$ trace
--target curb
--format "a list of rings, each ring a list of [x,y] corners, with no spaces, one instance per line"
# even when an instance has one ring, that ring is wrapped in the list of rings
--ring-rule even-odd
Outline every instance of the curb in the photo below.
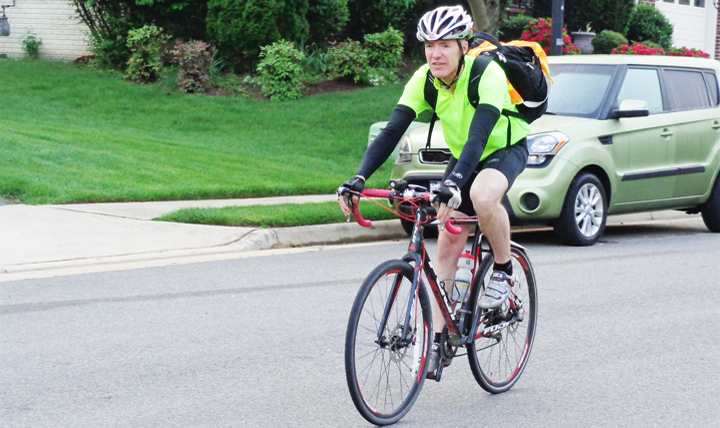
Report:
[[[39,271],[80,268],[91,266],[125,264],[218,255],[250,252],[274,249],[306,246],[399,239],[406,236],[399,220],[374,221],[372,227],[364,228],[354,223],[346,223],[271,229],[254,229],[235,241],[224,245],[199,248],[194,248],[98,257],[93,257],[5,266],[0,269],[0,283],[4,274],[20,274]]]

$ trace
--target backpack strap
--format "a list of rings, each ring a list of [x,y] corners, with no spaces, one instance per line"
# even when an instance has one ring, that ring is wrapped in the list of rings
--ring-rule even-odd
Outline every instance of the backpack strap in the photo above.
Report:
[[[435,110],[437,102],[438,96],[438,90],[434,85],[435,77],[432,75],[430,70],[428,69],[424,87],[424,97],[426,102],[430,105],[433,110]]]
[[[429,127],[428,136],[426,144],[426,150],[430,149],[431,143],[431,138],[436,120],[439,119],[435,111],[437,103],[438,94],[438,90],[434,85],[434,77],[428,69],[424,87],[424,97],[426,101],[431,107],[433,109],[433,113],[429,123]]]
[[[485,70],[493,58],[488,55],[478,55],[473,62],[469,78],[468,89],[468,99],[473,108],[477,108],[479,101],[479,83]]]

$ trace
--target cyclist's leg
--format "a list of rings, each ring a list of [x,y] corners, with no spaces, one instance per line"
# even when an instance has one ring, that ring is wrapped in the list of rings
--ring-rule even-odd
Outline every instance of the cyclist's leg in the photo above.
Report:
[[[514,145],[494,152],[482,162],[480,172],[474,180],[470,192],[470,197],[478,217],[481,230],[490,243],[493,250],[496,263],[503,264],[510,261],[510,225],[508,213],[502,205],[502,199],[527,164],[528,153],[526,140],[522,140]]]
[[[496,169],[486,168],[481,171],[476,178],[471,189],[471,196],[479,221],[481,230],[489,242],[494,253],[496,262],[500,264],[508,262],[510,258],[510,224],[508,214],[501,202],[503,197],[508,189],[508,180],[503,173]]]

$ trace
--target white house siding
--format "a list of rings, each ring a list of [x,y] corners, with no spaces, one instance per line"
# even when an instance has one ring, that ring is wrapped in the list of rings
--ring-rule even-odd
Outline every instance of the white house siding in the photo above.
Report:
[[[677,47],[685,47],[699,49],[711,55],[717,60],[716,51],[718,11],[713,5],[713,0],[705,0],[704,7],[695,6],[696,0],[690,0],[688,5],[680,4],[680,0],[674,0],[670,2],[663,0],[655,0],[655,7],[662,12],[673,25],[673,45]]]
[[[6,14],[11,30],[10,36],[0,38],[0,54],[5,54],[9,57],[21,57],[25,55],[22,49],[22,42],[30,31],[42,40],[39,50],[39,57],[43,59],[64,60],[73,60],[81,56],[90,54],[85,38],[86,28],[75,16],[75,7],[67,0],[16,0],[16,6],[6,8]],[[7,0],[0,0],[2,4],[13,3]]]

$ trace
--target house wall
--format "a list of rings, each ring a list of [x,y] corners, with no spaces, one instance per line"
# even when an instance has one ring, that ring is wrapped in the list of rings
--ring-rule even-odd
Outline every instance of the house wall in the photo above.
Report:
[[[684,5],[678,0],[664,0],[655,2],[655,7],[662,12],[673,25],[673,45],[677,47],[685,47],[699,49],[718,59],[716,46],[718,41],[718,11],[713,5],[712,0],[705,0],[703,8],[695,5],[704,3],[693,0],[686,0]]]
[[[69,0],[16,0],[16,6],[6,8],[6,14],[11,30],[10,36],[0,38],[0,54],[5,54],[9,57],[23,57],[22,42],[30,31],[42,40],[39,50],[39,57],[43,59],[64,60],[73,60],[81,56],[90,54],[85,39],[86,28],[75,16],[75,8],[71,5]],[[3,0],[3,4],[11,3],[11,1]]]

